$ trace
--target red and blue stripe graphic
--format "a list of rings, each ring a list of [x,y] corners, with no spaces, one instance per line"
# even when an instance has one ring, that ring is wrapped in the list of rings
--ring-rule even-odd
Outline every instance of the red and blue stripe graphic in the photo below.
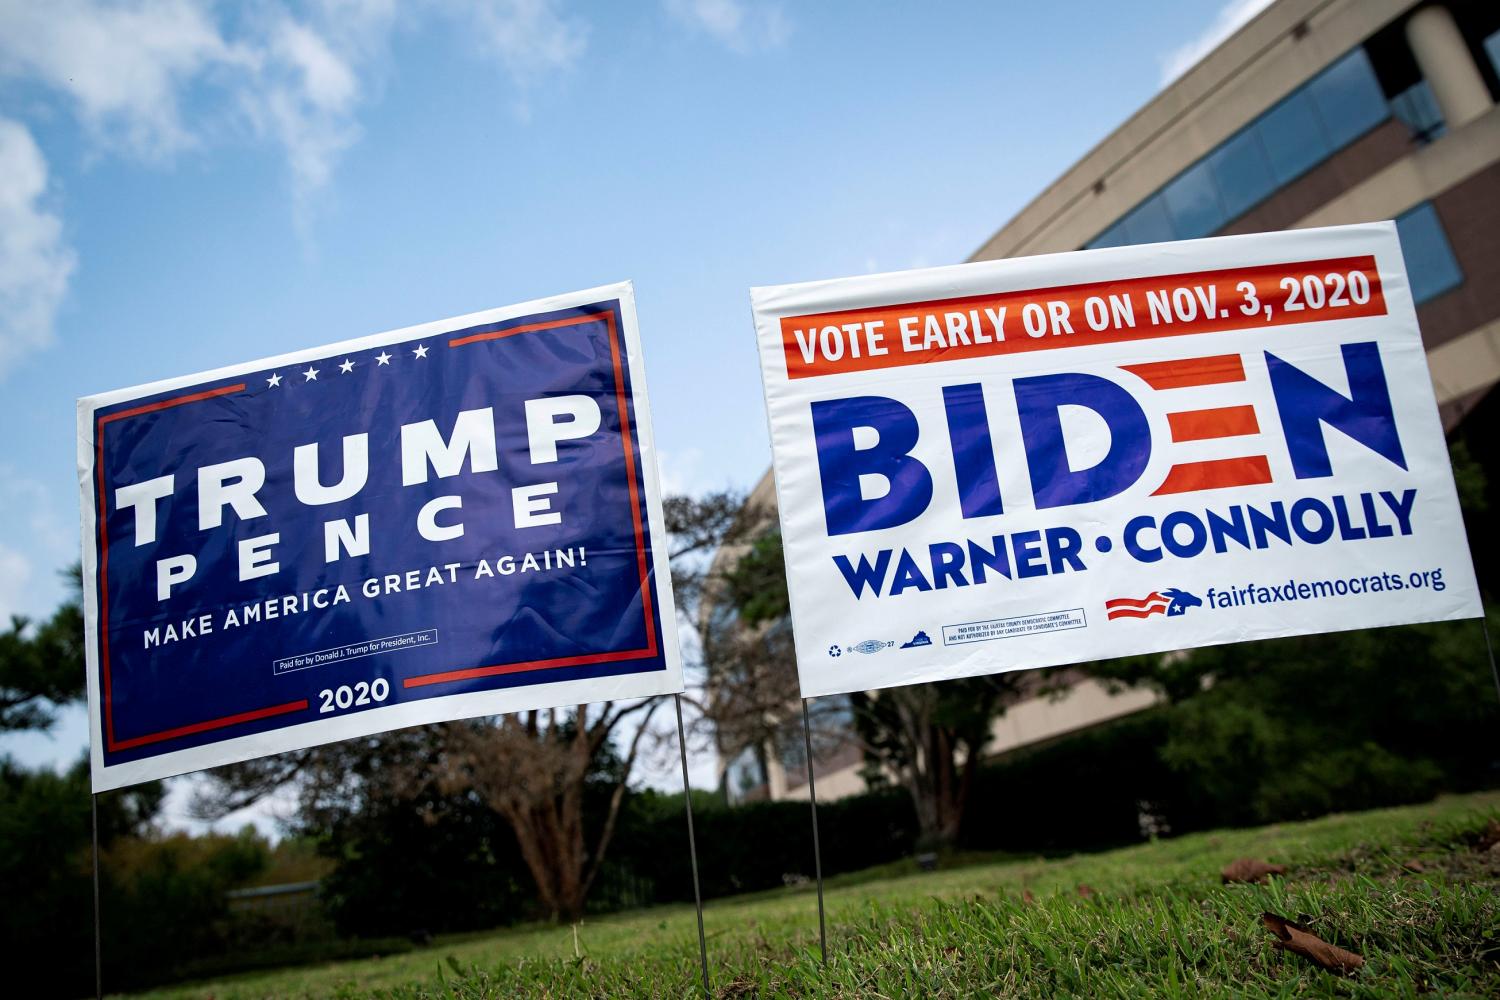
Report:
[[[1144,618],[1159,614],[1165,614],[1170,606],[1171,600],[1159,593],[1154,591],[1142,599],[1119,598],[1107,600],[1105,604],[1108,620],[1127,618]]]

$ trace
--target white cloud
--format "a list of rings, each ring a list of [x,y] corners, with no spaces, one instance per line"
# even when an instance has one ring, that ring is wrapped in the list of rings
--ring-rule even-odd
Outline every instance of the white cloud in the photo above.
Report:
[[[285,155],[299,223],[308,197],[329,184],[341,157],[361,136],[358,118],[400,17],[415,19],[442,10],[501,65],[522,91],[547,74],[572,67],[586,47],[586,25],[562,13],[556,0],[426,0],[424,4],[398,6],[396,0],[311,0],[295,9],[277,0],[237,8],[207,0],[0,0],[0,90],[14,107],[17,93],[60,97],[99,150],[160,164],[187,150],[246,135],[279,147]],[[0,117],[0,375],[9,361],[52,341],[54,321],[76,259],[62,238],[61,220],[44,206],[48,174],[46,163],[26,126]]]
[[[0,524],[20,531],[28,541],[32,555],[60,571],[78,557],[77,523],[62,514],[67,505],[59,505],[44,484],[21,473],[15,466],[0,463]]]
[[[358,139],[359,129],[354,114],[362,89],[351,57],[338,53],[324,36],[306,24],[282,16],[271,26],[264,43],[255,80],[244,91],[241,99],[255,127],[283,147],[299,199],[324,186],[330,179],[339,156]]]
[[[36,619],[47,618],[68,594],[67,587],[62,571],[79,557],[77,528],[64,513],[68,506],[57,503],[49,490],[40,482],[24,475],[13,465],[0,464],[0,525],[12,541],[0,543],[0,629],[4,628],[11,614],[23,614]]]
[[[68,96],[82,122],[103,142],[148,159],[161,159],[193,144],[193,137],[182,121],[179,94],[186,83],[215,66],[243,66],[249,55],[226,43],[202,5],[185,0],[144,0],[107,4],[94,0],[0,0],[0,72],[6,76],[32,79]]]
[[[298,791],[295,785],[282,786],[270,794],[241,809],[211,821],[200,818],[193,810],[194,800],[209,780],[205,774],[194,773],[168,779],[159,819],[166,830],[181,830],[197,836],[213,833],[233,834],[248,824],[253,826],[264,836],[273,841],[279,841],[296,816]]]
[[[26,609],[25,597],[33,571],[30,561],[21,554],[0,544],[0,630],[8,629],[12,615],[22,614]]]
[[[658,451],[658,469],[662,494],[666,496],[693,494],[705,488],[702,473],[702,452],[696,448],[689,448],[678,451]]]
[[[334,53],[324,39],[305,25],[287,20],[281,23],[272,42],[272,51],[295,69],[302,93],[310,105],[321,110],[346,111],[360,91],[358,82],[350,65]]]
[[[339,37],[343,44],[369,52],[382,48],[395,21],[398,7],[395,0],[318,0],[316,7],[319,22],[332,35]]]
[[[239,17],[218,17],[229,8],[204,0],[0,0],[0,80],[23,81],[64,96],[93,139],[105,149],[160,163],[236,126],[222,114],[225,97],[243,128],[284,148],[296,192],[303,195],[328,183],[340,155],[359,138],[357,112],[401,14],[413,19],[440,10],[450,14],[460,30],[496,59],[520,88],[530,87],[547,74],[571,67],[585,51],[587,28],[580,20],[562,14],[557,0],[432,0],[402,7],[393,0],[312,0],[296,9],[272,0],[237,10]]]
[[[0,0],[0,76],[32,82],[65,96],[92,137],[104,148],[156,163],[202,143],[209,129],[226,130],[214,98],[238,104],[253,131],[283,147],[296,190],[301,194],[327,183],[338,154],[358,138],[353,116],[361,91],[353,57],[376,48],[393,19],[393,7],[383,0],[326,0],[299,21],[279,6],[256,7],[245,16],[239,36],[230,40],[214,20],[214,9],[202,0],[52,0]],[[191,99],[196,115],[183,110]]]
[[[587,42],[587,27],[581,20],[564,16],[554,0],[482,0],[476,3],[458,3],[456,9],[467,12],[482,48],[494,53],[517,85],[528,87],[545,74],[570,68],[583,55]]]
[[[783,45],[790,33],[790,24],[780,6],[774,4],[748,3],[743,0],[666,0],[667,9],[682,22],[706,33],[735,51],[746,52],[761,48],[774,48]]]
[[[55,315],[66,291],[75,263],[74,253],[64,241],[61,220],[43,205],[48,189],[48,166],[29,131],[20,123],[0,117],[0,373],[25,354],[45,347],[52,341]]]
[[[399,11],[395,0],[315,0],[302,21],[280,8],[256,30],[257,75],[242,88],[241,100],[258,132],[283,147],[299,202],[330,181],[341,155],[358,141],[361,131],[356,117],[384,60]]]
[[[1219,11],[1214,20],[1202,33],[1166,54],[1161,61],[1162,70],[1161,81],[1163,86],[1171,83],[1207,55],[1268,6],[1273,0],[1230,0]]]

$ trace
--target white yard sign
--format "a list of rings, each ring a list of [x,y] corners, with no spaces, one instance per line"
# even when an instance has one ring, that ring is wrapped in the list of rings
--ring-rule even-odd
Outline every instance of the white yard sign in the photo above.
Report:
[[[752,292],[771,431],[802,694],[812,696],[1250,639],[1480,616],[1478,592],[1395,226],[1379,224],[1100,250],[756,289]]]

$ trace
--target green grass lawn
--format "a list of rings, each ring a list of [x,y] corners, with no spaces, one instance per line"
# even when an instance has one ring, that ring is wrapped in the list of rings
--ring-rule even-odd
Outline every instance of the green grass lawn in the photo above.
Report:
[[[705,914],[713,991],[717,997],[1202,996],[1500,996],[1500,850],[1478,853],[1471,846],[1479,830],[1500,814],[1500,793],[1484,793],[1415,806],[1244,830],[1217,831],[1064,859],[974,857],[931,874],[900,864],[830,880],[827,895],[829,965],[820,967],[813,887],[709,901]],[[222,979],[148,994],[158,998],[233,1000],[267,997],[493,998],[598,996],[681,997],[701,992],[693,908],[668,906],[588,920],[579,926],[533,926],[445,940],[405,954]],[[1362,954],[1368,964],[1353,978],[1335,976],[1275,947],[1259,919],[1267,909],[1307,925],[1326,940]],[[1288,874],[1262,886],[1220,884],[1220,868],[1242,855],[1288,865]]]

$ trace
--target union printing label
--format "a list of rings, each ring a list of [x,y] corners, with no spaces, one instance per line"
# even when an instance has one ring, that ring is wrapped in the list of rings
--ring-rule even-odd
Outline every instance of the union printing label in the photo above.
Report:
[[[1082,608],[943,626],[943,645],[955,645],[1087,627],[1084,610]]]

